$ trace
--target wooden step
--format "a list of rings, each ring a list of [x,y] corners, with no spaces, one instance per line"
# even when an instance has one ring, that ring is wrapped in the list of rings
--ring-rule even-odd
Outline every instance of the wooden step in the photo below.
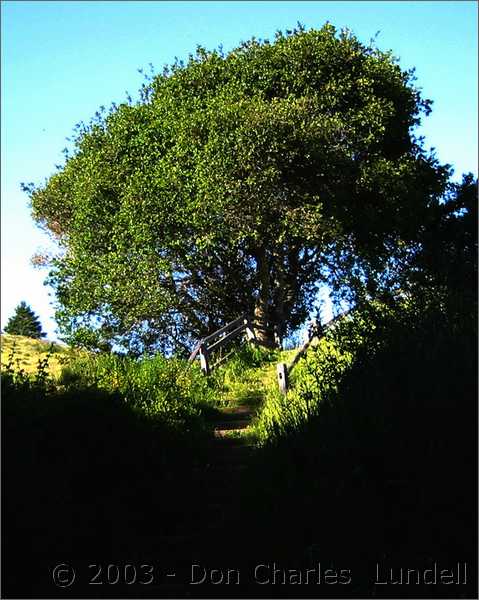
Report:
[[[248,419],[230,419],[232,420],[220,421],[215,421],[214,426],[215,430],[237,430],[244,429],[250,426],[252,420]]]
[[[212,452],[222,452],[224,448],[250,446],[252,446],[251,441],[246,435],[242,435],[232,436],[229,434],[229,430],[218,430],[218,432],[225,431],[224,435],[221,433],[215,434],[212,438],[210,447]]]
[[[219,440],[217,450],[212,458],[216,464],[224,463],[233,464],[248,464],[257,449],[253,444],[238,444],[234,445],[228,444],[223,445]]]
[[[208,482],[209,484],[217,482],[221,484],[225,484],[231,482],[236,482],[240,475],[247,471],[248,465],[240,463],[233,464],[223,463],[209,465],[208,468],[198,469],[195,473],[197,480]]]
[[[224,418],[225,420],[244,419],[252,418],[255,413],[251,408],[247,407],[227,407],[219,411],[221,418]]]
[[[243,405],[245,404],[241,405],[232,405],[224,407],[218,410],[222,411],[220,412],[231,413],[251,413],[253,409],[248,405]]]

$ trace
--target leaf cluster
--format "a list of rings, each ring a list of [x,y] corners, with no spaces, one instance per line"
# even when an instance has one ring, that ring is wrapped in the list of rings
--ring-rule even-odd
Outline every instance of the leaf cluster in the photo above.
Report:
[[[60,327],[70,342],[88,338],[91,346],[114,342],[129,350],[188,346],[190,336],[201,336],[244,312],[252,313],[262,294],[271,323],[280,322],[286,333],[305,319],[321,280],[340,290],[378,285],[387,270],[392,278],[412,243],[429,201],[441,194],[448,171],[427,154],[412,132],[431,105],[414,85],[414,72],[401,70],[392,54],[363,44],[353,35],[327,24],[319,30],[296,29],[276,36],[274,42],[252,39],[226,54],[198,47],[185,64],[179,61],[148,80],[136,105],[129,101],[97,115],[88,126],[78,124],[73,153],[43,187],[27,186],[35,220],[55,235],[63,251],[53,260],[49,282],[57,292]],[[268,281],[261,276],[260,261],[267,261]]]

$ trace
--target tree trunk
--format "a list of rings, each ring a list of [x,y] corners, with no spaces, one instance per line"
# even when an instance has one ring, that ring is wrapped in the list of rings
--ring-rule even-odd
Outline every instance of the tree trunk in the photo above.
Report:
[[[275,254],[276,261],[275,268],[275,290],[274,294],[275,300],[274,323],[276,344],[281,348],[285,332],[285,265],[284,248],[281,246],[279,250]]]
[[[258,342],[265,347],[272,348],[276,347],[273,329],[270,322],[269,307],[269,303],[271,292],[271,286],[268,259],[265,247],[261,247],[256,250],[255,255],[257,263],[257,268],[259,283],[259,293],[254,312],[255,332]]]

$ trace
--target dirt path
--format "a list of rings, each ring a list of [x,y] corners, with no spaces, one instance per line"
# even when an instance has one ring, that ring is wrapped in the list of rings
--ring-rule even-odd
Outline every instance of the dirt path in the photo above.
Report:
[[[240,536],[243,540],[247,525],[247,518],[244,514],[241,498],[242,480],[255,449],[252,442],[250,426],[254,411],[250,406],[240,405],[221,409],[211,420],[213,434],[206,458],[195,469],[193,487],[198,496],[191,499],[191,512],[187,514],[177,528],[174,536],[162,539],[162,544],[166,544],[171,574],[156,590],[158,597],[210,597],[217,593],[222,597],[240,588],[235,585],[233,590],[222,585],[211,586],[210,570],[226,571],[243,560],[242,543],[237,543]],[[206,572],[208,575],[203,583],[194,583],[202,580]]]

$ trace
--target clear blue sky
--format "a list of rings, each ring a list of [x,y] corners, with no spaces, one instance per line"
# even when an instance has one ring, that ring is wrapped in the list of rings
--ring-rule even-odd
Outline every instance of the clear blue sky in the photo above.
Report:
[[[327,20],[339,28],[348,26],[365,44],[379,30],[377,45],[383,50],[392,49],[404,68],[416,67],[417,85],[422,86],[424,96],[434,100],[433,112],[421,129],[428,146],[435,147],[440,160],[454,165],[458,179],[462,172],[471,171],[477,175],[477,71],[477,3],[472,1],[325,2],[138,2],[134,1],[30,2],[3,0],[1,7],[1,170],[2,224],[1,323],[3,327],[17,304],[24,298],[39,315],[50,339],[55,339],[55,327],[48,289],[42,285],[46,273],[30,266],[30,258],[38,249],[48,247],[49,239],[34,226],[30,217],[27,198],[20,190],[20,182],[41,182],[54,172],[54,165],[62,163],[62,150],[75,124],[81,120],[88,121],[99,106],[124,101],[127,90],[134,97],[143,80],[136,70],[152,63],[158,71],[175,57],[184,58],[199,44],[212,49],[221,44],[227,50],[252,36],[272,39],[277,29],[293,28],[299,20],[308,28],[322,26]]]

